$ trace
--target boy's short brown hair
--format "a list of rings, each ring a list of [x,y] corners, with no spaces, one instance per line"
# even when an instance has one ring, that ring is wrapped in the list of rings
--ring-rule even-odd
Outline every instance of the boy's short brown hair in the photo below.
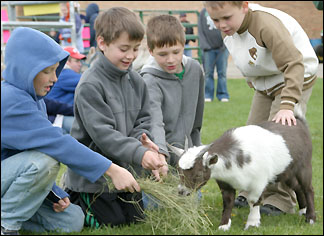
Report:
[[[224,8],[222,7],[226,4],[231,4],[233,6],[237,6],[235,7],[241,8],[243,3],[243,1],[203,1],[203,2],[204,7],[219,8]]]
[[[96,38],[101,35],[103,38],[105,43],[108,45],[119,37],[121,33],[126,32],[129,36],[129,40],[134,41],[140,41],[143,39],[145,32],[144,27],[135,13],[128,9],[123,7],[114,7],[104,12],[99,14],[95,22]]]
[[[175,17],[171,15],[158,15],[160,16],[155,16],[150,19],[147,24],[146,32],[147,38],[147,45],[152,52],[155,47],[161,48],[165,46],[165,45],[169,46],[173,46],[177,44],[177,42],[184,46],[185,42],[185,32],[183,27],[180,21]]]

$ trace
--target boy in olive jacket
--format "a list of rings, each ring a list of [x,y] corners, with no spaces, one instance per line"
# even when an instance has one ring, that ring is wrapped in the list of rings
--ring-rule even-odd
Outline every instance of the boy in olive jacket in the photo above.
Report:
[[[248,85],[255,90],[247,124],[256,124],[268,120],[283,124],[296,125],[296,119],[294,115],[294,107],[298,102],[305,117],[308,102],[311,95],[313,86],[316,80],[316,74],[318,66],[318,60],[307,35],[295,19],[280,10],[263,7],[257,4],[251,4],[246,1],[206,1],[204,4],[216,27],[222,31],[224,38],[224,42],[230,53],[235,64],[246,78]],[[267,188],[264,194],[263,205],[260,209],[261,213],[277,215],[283,212],[293,213],[296,202],[296,195],[292,190],[280,184],[273,184]],[[243,193],[235,200],[235,206],[248,205]]]

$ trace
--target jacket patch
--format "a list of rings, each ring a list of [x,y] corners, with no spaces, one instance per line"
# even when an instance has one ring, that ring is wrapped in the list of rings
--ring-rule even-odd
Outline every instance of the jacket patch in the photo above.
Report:
[[[249,49],[250,56],[255,60],[256,60],[257,56],[257,50],[254,46],[253,48]]]

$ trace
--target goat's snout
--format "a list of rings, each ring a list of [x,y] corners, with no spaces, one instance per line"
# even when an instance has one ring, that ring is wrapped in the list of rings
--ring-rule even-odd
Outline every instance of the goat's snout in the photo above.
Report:
[[[178,194],[184,196],[188,196],[192,193],[191,192],[186,186],[179,184],[178,187]]]

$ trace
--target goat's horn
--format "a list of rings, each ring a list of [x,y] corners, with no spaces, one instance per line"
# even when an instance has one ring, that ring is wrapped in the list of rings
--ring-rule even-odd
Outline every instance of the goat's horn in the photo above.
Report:
[[[213,143],[206,145],[205,146],[200,152],[199,152],[197,156],[199,157],[203,156]]]
[[[179,157],[184,153],[184,150],[180,148],[175,147],[171,145],[168,143],[166,143],[169,149]]]
[[[188,140],[187,136],[185,136],[185,140],[184,149],[186,152],[188,149]]]

